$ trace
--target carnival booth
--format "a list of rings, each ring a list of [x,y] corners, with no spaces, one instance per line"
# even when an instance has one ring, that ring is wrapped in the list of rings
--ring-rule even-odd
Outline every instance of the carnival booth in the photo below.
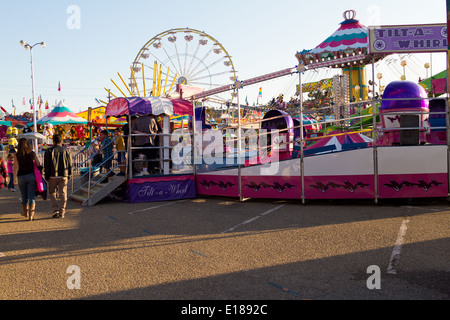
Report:
[[[0,119],[0,142],[1,144],[1,140],[7,135],[8,128],[11,127],[11,122],[9,121],[1,121]]]
[[[49,123],[53,125],[70,124],[87,124],[86,120],[78,116],[74,113],[67,107],[61,102],[49,113],[49,114],[37,120],[37,124],[45,124]]]
[[[47,115],[37,120],[37,124],[45,126],[43,133],[45,136],[48,144],[52,144],[52,136],[57,133],[62,135],[63,139],[67,140],[68,142],[73,141],[81,140],[76,134],[78,126],[85,126],[88,122],[84,119],[78,116],[74,113],[66,106],[60,101],[57,106]]]
[[[384,91],[380,108],[379,107],[382,126],[382,136],[378,141],[378,145],[414,145],[425,144],[427,140],[427,134],[430,128],[429,121],[429,102],[427,94],[423,87],[415,83],[408,81],[393,81],[386,87]]]
[[[127,189],[128,201],[134,203],[143,202],[164,201],[191,198],[197,197],[194,174],[170,174],[171,153],[172,148],[170,144],[170,116],[175,115],[188,115],[193,116],[194,112],[192,103],[186,100],[180,99],[173,99],[153,97],[144,98],[136,97],[130,97],[128,98],[117,98],[110,101],[106,107],[105,115],[117,117],[126,116],[131,127],[131,117],[140,117],[153,115],[162,117],[162,132],[160,142],[160,163],[162,175],[155,175],[141,176],[137,177],[132,175],[132,165],[134,160],[129,158]],[[130,156],[137,148],[128,143],[127,155]]]

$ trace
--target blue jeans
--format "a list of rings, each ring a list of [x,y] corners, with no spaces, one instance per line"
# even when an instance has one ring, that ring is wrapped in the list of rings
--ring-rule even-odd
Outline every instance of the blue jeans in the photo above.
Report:
[[[11,171],[10,173],[8,173],[9,178],[8,189],[15,189],[14,185],[14,181],[13,174]]]
[[[31,205],[35,203],[35,197],[36,181],[34,173],[30,173],[32,174],[29,174],[18,176],[18,183],[21,194],[22,199],[21,202],[23,205]]]

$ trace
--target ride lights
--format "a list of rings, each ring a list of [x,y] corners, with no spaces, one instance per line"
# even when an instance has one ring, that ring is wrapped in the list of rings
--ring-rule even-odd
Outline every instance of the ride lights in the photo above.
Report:
[[[425,70],[426,68],[426,78],[428,78],[428,70],[431,66],[429,62],[426,62],[424,65]]]
[[[41,47],[45,47],[46,45],[46,43],[44,42],[36,43],[36,44],[32,46],[27,43],[23,40],[21,40],[20,43],[20,45],[24,47],[27,50],[31,49],[35,46],[37,45],[41,45]]]
[[[403,68],[403,76],[402,74],[400,79],[403,81],[406,80],[405,70],[406,64],[407,66],[407,62],[406,60],[402,60],[400,64]]]
[[[306,71],[306,67],[303,65],[299,65],[297,66],[296,67],[297,70],[300,74],[300,72],[304,72]]]
[[[241,81],[237,79],[236,78],[234,85],[233,83],[233,87],[237,90],[242,89],[244,85],[243,82],[244,81]]]

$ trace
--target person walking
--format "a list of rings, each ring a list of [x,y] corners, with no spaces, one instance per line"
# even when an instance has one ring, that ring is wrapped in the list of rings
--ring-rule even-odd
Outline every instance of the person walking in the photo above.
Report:
[[[6,183],[7,171],[5,164],[5,163],[2,157],[0,155],[0,191],[3,188]]]
[[[8,190],[14,192],[16,191],[14,185],[14,155],[13,153],[9,153],[7,157],[7,168],[9,180],[8,185]]]
[[[44,158],[44,163],[45,179],[48,184],[48,189],[51,205],[53,212],[52,218],[64,218],[65,216],[67,201],[67,189],[68,181],[71,177],[72,173],[72,163],[70,153],[62,144],[62,138],[60,134],[55,134],[53,137],[53,146],[45,151]],[[58,188],[59,198],[60,198],[59,207],[56,198],[56,188]]]
[[[18,185],[21,193],[22,216],[27,217],[30,221],[34,220],[35,208],[35,198],[36,180],[34,170],[34,165],[39,168],[40,164],[36,154],[32,150],[26,138],[21,138],[18,142],[18,147],[17,152],[13,154],[14,160],[14,171],[13,173],[14,185]]]
[[[103,130],[100,132],[101,150],[103,157],[103,165],[102,165],[107,174],[105,179],[103,179],[100,183],[104,184],[109,182],[108,178],[115,175],[113,171],[111,171],[113,154],[113,145],[112,141],[109,136],[109,132],[107,130]]]

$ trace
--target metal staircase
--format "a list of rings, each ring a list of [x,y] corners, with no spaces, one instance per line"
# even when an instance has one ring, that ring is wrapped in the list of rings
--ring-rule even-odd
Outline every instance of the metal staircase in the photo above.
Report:
[[[92,160],[98,152],[96,152],[87,159],[75,167],[73,171],[81,171],[82,167],[86,172],[82,173],[78,176],[72,178],[72,191],[69,197],[71,199],[81,203],[84,206],[92,206],[94,205],[106,197],[110,193],[116,189],[122,184],[127,181],[127,175],[121,176],[115,175],[114,170],[118,168],[118,165],[113,165],[109,172],[94,174],[99,171],[103,164],[114,159],[115,155],[119,152],[113,152],[110,156],[94,166],[90,166]],[[112,139],[110,143],[113,144],[116,139]],[[106,178],[108,182],[103,183]]]
[[[100,182],[105,179],[107,174],[99,174],[92,178],[91,182],[91,186],[83,186],[79,188],[75,192],[70,195],[71,199],[81,203],[84,206],[92,206],[94,205],[106,197],[110,193],[116,189],[122,184],[127,181],[127,176],[119,176],[115,175],[108,178],[108,183],[101,184]]]

